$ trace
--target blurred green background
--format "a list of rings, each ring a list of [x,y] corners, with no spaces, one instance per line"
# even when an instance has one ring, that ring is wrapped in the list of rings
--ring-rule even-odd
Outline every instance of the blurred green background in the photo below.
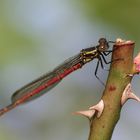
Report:
[[[9,104],[12,93],[20,87],[57,66],[66,59],[78,53],[83,48],[89,47],[92,44],[97,44],[98,39],[101,37],[105,37],[109,40],[114,40],[119,37],[123,39],[132,40],[136,41],[135,56],[139,50],[140,40],[139,41],[140,33],[139,27],[140,23],[140,0],[126,0],[122,1],[118,0],[113,1],[109,0],[104,1],[100,0],[80,0],[82,1],[67,0],[0,0],[0,106],[1,108]],[[56,87],[47,94],[40,98],[34,101],[19,107],[6,114],[0,118],[0,140],[53,140],[57,139],[64,140],[86,140],[89,132],[89,125],[88,120],[83,117],[72,115],[72,112],[86,109],[99,101],[102,92],[104,88],[99,81],[95,78],[94,73],[96,61],[88,64],[86,66],[70,75],[66,78]],[[136,140],[140,138],[140,106],[137,102],[129,101],[123,107],[120,120],[115,129],[112,140],[130,140],[134,139]],[[133,79],[133,88],[135,93],[140,96],[140,89],[139,85],[140,81],[139,75]],[[108,72],[100,70],[99,77],[105,82]]]

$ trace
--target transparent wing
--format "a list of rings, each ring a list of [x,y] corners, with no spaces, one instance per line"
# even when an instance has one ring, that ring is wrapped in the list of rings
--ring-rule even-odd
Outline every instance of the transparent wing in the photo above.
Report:
[[[11,99],[12,103],[13,103],[22,98],[28,94],[29,94],[40,86],[46,84],[49,80],[53,79],[53,78],[58,76],[58,74],[60,74],[64,73],[65,70],[70,68],[74,65],[80,62],[81,61],[80,58],[80,54],[79,54],[75,56],[70,58],[63,63],[59,66],[57,67],[52,71],[42,76],[28,84],[24,86],[18,90],[12,95]],[[33,100],[39,97],[47,92],[56,86],[61,80],[58,81],[49,86],[43,90],[32,96],[25,101],[26,102],[32,101]]]

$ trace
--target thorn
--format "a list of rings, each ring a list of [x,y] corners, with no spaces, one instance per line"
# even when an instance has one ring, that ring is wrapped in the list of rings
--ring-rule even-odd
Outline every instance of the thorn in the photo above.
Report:
[[[135,75],[133,74],[127,74],[127,76],[132,77]]]
[[[103,100],[99,100],[101,101],[97,104],[89,108],[89,110],[79,111],[73,113],[75,114],[82,115],[86,117],[90,120],[91,120],[91,119],[95,114],[97,110],[97,118],[99,118],[100,117],[102,113],[104,108],[104,104]]]
[[[124,91],[121,98],[121,105],[124,105],[127,100],[129,99],[133,99],[139,102],[140,102],[140,98],[138,97],[133,93],[131,88],[131,84],[129,83],[124,90]]]
[[[83,111],[78,111],[73,114],[75,114],[82,115],[86,117],[90,120],[94,115],[95,114],[95,110],[87,110]]]
[[[94,110],[97,111],[97,117],[98,119],[101,115],[104,109],[104,101],[102,100],[100,100],[99,103],[89,108],[90,110]]]

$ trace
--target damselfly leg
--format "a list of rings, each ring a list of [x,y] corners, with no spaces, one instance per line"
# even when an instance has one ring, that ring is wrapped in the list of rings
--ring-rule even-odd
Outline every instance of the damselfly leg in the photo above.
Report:
[[[96,78],[98,79],[103,86],[105,86],[104,82],[99,78],[97,74],[99,66],[99,62],[100,63],[102,68],[102,62],[101,58],[98,58],[97,65],[96,66],[95,73],[94,73]]]
[[[98,73],[99,63],[101,66],[101,68],[107,71],[109,71],[109,69],[106,69],[103,64],[104,61],[105,64],[109,64],[113,62],[113,61],[106,62],[108,61],[105,59],[105,56],[107,56],[113,52],[113,50],[105,50],[107,51],[99,52],[98,51],[99,54],[97,63],[95,71],[95,75],[98,80],[99,80],[101,84],[105,86],[104,82],[99,78],[97,74]],[[109,41],[108,43],[115,43],[113,41]]]
[[[104,51],[103,54],[100,54],[100,56],[102,57],[104,62],[105,62],[105,64],[109,64],[116,61],[123,60],[123,58],[114,59],[110,61],[108,63],[107,60],[105,59],[104,55],[107,56]],[[113,52],[113,50],[112,51],[110,51],[110,53]],[[104,54],[104,55],[103,54]]]
[[[108,56],[111,52],[112,54],[113,50],[109,50],[107,51],[102,53],[106,56]]]
[[[109,71],[109,69],[106,69],[103,64],[103,62],[106,64],[110,64],[115,61],[123,60],[123,58],[114,59],[108,62],[105,57],[106,56],[107,56],[113,52],[113,51],[117,49],[116,47],[115,49],[111,50],[107,50],[102,52],[98,52],[99,54],[97,63],[95,71],[95,75],[98,80],[99,80],[101,84],[105,86],[104,82],[99,78],[97,74],[98,72],[99,64],[100,64],[102,69],[105,70]],[[115,42],[110,42],[113,43]]]
[[[104,82],[99,78],[97,74],[98,73],[99,63],[101,66],[101,68],[108,71],[104,66],[103,63],[103,61],[107,64],[110,64],[112,62],[107,62],[103,55],[104,54],[100,55],[103,57],[101,58],[99,55],[98,59],[95,71],[95,73],[94,73],[96,77],[100,82],[101,84],[105,86]],[[103,58],[103,60],[101,59]]]
[[[108,62],[107,61],[102,53],[99,55],[102,57],[105,64],[109,64],[113,62],[112,60]],[[101,59],[101,61],[102,61],[102,60]]]

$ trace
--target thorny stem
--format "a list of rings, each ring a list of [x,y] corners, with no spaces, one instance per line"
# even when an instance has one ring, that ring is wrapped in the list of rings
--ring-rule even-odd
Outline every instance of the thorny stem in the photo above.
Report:
[[[113,47],[118,49],[114,49],[112,56],[112,60],[119,59],[121,60],[119,61],[113,61],[110,67],[109,75],[108,78],[105,89],[103,93],[102,100],[104,101],[105,107],[103,113],[100,118],[94,117],[92,118],[90,126],[90,130],[89,139],[87,140],[110,140],[112,136],[113,131],[120,117],[121,105],[121,99],[123,91],[127,85],[131,80],[133,78],[127,75],[132,73],[133,65],[133,58],[134,42],[128,41],[130,42],[119,42],[114,45],[115,46]]]

